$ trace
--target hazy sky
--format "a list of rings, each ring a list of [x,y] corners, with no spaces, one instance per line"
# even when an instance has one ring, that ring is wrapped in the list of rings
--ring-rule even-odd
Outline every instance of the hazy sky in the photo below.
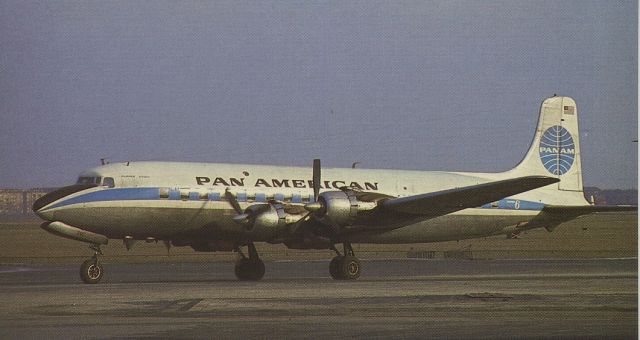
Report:
[[[518,163],[528,149],[535,127],[541,100],[554,94],[572,96],[578,104],[585,185],[607,188],[637,188],[637,140],[638,69],[637,52],[638,10],[636,1],[276,1],[0,1],[0,187],[59,186],[72,183],[80,171],[97,165],[103,156],[115,161],[158,160],[307,165],[318,156],[326,167],[347,167],[359,160],[362,167],[433,170],[504,171]]]

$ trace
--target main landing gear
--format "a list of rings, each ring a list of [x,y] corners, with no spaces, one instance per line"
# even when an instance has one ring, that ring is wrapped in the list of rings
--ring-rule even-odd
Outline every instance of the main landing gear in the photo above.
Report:
[[[356,280],[361,275],[361,266],[360,262],[355,255],[352,247],[350,243],[344,241],[343,245],[344,251],[344,255],[341,255],[339,251],[333,245],[332,248],[336,253],[338,255],[331,260],[329,270],[333,279],[338,280]]]
[[[98,262],[98,255],[102,255],[99,245],[92,245],[88,248],[94,250],[94,254],[92,258],[87,260],[83,262],[80,268],[80,276],[83,281],[88,284],[95,284],[99,282],[103,276],[104,272],[102,265]]]
[[[239,247],[235,250],[240,254],[241,257],[238,261],[235,266],[235,274],[238,279],[242,281],[256,281],[261,280],[265,273],[265,267],[264,262],[260,259],[255,247],[253,243],[249,241],[248,246],[248,253],[249,257],[246,257],[241,251]]]

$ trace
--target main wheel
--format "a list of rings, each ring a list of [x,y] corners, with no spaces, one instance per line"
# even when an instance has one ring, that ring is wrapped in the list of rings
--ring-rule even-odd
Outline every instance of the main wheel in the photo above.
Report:
[[[361,272],[361,268],[360,261],[356,257],[352,256],[344,256],[340,262],[339,271],[341,278],[345,280],[355,280],[360,277]]]
[[[264,263],[261,259],[254,260],[247,258],[242,258],[236,263],[235,268],[235,274],[238,279],[242,281],[257,281],[263,278],[265,272],[265,268]]]
[[[263,261],[259,259],[255,261],[252,261],[253,263],[251,267],[251,275],[250,280],[255,281],[261,280],[263,277],[265,273],[265,266]]]
[[[331,277],[336,280],[343,280],[343,279],[340,274],[340,269],[341,261],[342,261],[344,257],[342,256],[335,256],[331,261],[330,263],[329,270]]]
[[[103,276],[104,272],[102,265],[95,259],[90,259],[83,262],[80,268],[80,276],[83,281],[88,284],[95,284],[99,282]]]

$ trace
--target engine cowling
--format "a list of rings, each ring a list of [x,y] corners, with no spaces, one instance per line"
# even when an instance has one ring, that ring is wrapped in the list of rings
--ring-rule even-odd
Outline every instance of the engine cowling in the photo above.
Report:
[[[287,231],[287,225],[295,222],[302,218],[302,215],[289,214],[285,210],[283,205],[276,203],[270,203],[266,204],[255,204],[246,208],[243,214],[238,215],[233,218],[237,223],[244,226],[245,233],[255,240],[269,240]]]
[[[317,220],[324,224],[332,226],[344,226],[352,224],[355,222],[360,212],[370,210],[376,207],[376,202],[366,202],[358,200],[355,191],[348,189],[344,189],[340,191],[332,191],[324,192],[320,194],[316,203],[309,204],[308,207],[315,207],[314,216]]]
[[[276,229],[285,225],[286,225],[286,214],[281,204],[257,204],[248,207],[245,211],[245,213],[249,214],[249,222],[246,226],[247,230],[252,230],[257,227],[257,228]]]

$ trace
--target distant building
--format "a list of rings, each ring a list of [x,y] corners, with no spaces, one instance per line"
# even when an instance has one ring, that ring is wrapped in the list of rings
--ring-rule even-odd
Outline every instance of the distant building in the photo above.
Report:
[[[6,216],[33,215],[32,208],[31,208],[35,200],[56,189],[54,188],[35,188],[26,190],[14,189],[0,189],[0,215]]]
[[[24,195],[22,190],[10,189],[2,189],[0,192],[0,214],[5,215],[12,215],[23,214],[23,200]]]

